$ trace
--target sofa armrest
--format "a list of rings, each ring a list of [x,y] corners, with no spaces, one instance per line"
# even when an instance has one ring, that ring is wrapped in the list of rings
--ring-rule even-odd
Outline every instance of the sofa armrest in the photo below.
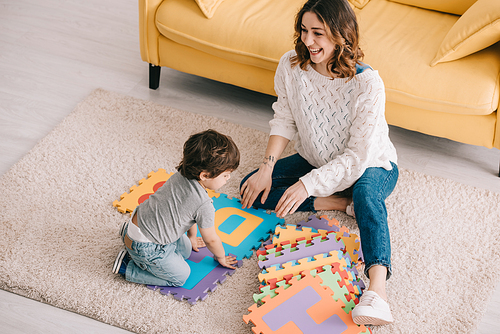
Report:
[[[156,12],[163,0],[139,0],[139,23],[140,45],[141,58],[144,61],[154,65],[159,65],[158,39],[160,34],[155,24],[155,18]]]

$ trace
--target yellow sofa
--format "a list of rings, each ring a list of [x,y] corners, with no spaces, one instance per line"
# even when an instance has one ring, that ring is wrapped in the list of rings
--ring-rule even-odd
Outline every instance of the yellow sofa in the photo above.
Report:
[[[378,70],[385,83],[387,97],[386,116],[389,124],[431,135],[480,146],[500,148],[500,124],[497,111],[499,100],[500,46],[500,0],[349,0],[359,20],[362,49],[365,53],[364,62]],[[160,70],[163,66],[268,94],[275,94],[273,87],[274,72],[281,56],[293,47],[293,25],[295,14],[306,0],[139,0],[140,45],[142,59],[150,64],[150,88],[155,89],[159,86]]]

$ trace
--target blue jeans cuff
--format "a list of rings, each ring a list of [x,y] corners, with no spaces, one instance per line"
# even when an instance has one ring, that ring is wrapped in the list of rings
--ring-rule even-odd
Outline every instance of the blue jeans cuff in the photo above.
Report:
[[[314,213],[318,213],[317,212],[314,207],[314,202],[315,204],[316,197],[312,196],[310,196],[307,200],[306,198],[307,205],[303,208],[306,210],[299,210],[302,211],[310,211]]]

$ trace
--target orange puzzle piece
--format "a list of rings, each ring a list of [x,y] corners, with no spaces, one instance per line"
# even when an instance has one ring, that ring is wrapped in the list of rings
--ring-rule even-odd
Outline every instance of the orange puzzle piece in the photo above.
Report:
[[[300,229],[295,225],[286,225],[285,228],[277,226],[274,233],[278,236],[273,237],[273,241],[272,241],[275,246],[281,246],[288,242],[292,243],[296,243],[298,239],[303,240],[310,242],[313,238],[313,237],[321,235],[322,238],[324,238],[328,232],[327,230],[318,230],[318,232],[313,232],[311,228],[307,227],[303,227]]]
[[[277,296],[271,299],[269,295],[262,299],[263,305],[259,307],[255,304],[248,308],[250,314],[242,316],[246,324],[250,322],[256,326],[251,329],[255,333],[297,334],[308,333],[313,333],[317,334],[328,333],[357,334],[371,332],[364,326],[359,326],[353,323],[351,315],[342,310],[345,305],[342,301],[332,298],[334,292],[327,286],[322,286],[323,281],[319,275],[314,276],[309,272],[304,272],[304,278],[295,277],[289,280],[290,286],[286,288],[283,286],[276,289]]]

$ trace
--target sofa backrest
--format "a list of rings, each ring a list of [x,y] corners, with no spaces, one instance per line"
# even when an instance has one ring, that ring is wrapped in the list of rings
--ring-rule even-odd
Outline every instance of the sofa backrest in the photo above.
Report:
[[[477,1],[475,0],[391,0],[391,1],[403,4],[409,5],[426,9],[438,11],[452,14],[461,15],[471,6]]]

